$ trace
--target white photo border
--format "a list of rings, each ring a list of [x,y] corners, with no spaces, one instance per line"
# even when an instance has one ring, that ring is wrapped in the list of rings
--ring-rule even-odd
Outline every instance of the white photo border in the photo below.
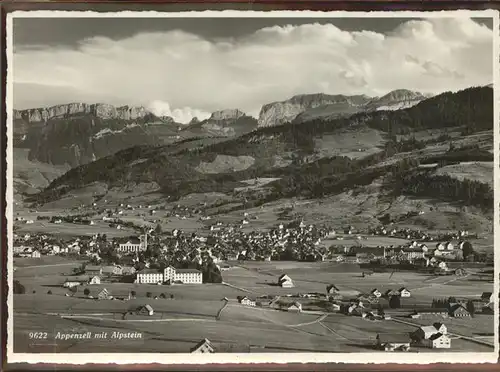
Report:
[[[247,364],[323,363],[383,364],[388,363],[412,364],[453,363],[497,363],[499,354],[499,288],[500,254],[496,254],[500,237],[500,173],[500,124],[499,109],[500,97],[499,92],[500,60],[499,33],[500,27],[498,10],[483,10],[399,11],[252,11],[241,10],[160,12],[156,11],[123,11],[111,12],[43,10],[29,11],[15,11],[7,14],[6,30],[7,42],[7,81],[6,98],[7,120],[7,161],[6,208],[8,252],[7,257],[8,308],[7,323],[7,363],[42,363],[84,365],[90,362],[94,364],[148,364],[155,363],[171,365],[230,364]],[[17,18],[64,18],[72,18],[230,18],[368,18],[454,18],[458,17],[493,18],[493,62],[494,115],[494,270],[494,318],[495,344],[494,351],[487,353],[460,352],[428,353],[252,353],[238,354],[228,353],[206,354],[174,353],[63,353],[56,354],[40,353],[14,353],[13,348],[13,229],[13,45],[13,20]]]

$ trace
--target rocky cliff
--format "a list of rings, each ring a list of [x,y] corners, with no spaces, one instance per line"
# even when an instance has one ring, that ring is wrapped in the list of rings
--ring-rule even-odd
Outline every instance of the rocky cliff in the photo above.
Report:
[[[379,98],[375,98],[366,105],[366,111],[379,110],[395,110],[407,108],[411,107],[417,104],[423,100],[427,98],[427,97],[420,93],[404,89],[398,89],[391,92]]]
[[[280,102],[276,102],[264,105],[260,112],[258,122],[259,127],[280,125],[292,121],[296,123],[304,122],[318,118],[333,119],[344,116],[348,116],[362,111],[391,110],[406,108],[410,107],[418,103],[426,97],[419,93],[401,89],[391,92],[385,96],[372,98],[365,95],[356,95],[352,96],[340,95],[312,94],[295,96],[287,100]]]
[[[175,123],[171,117],[157,117],[142,107],[133,107],[127,106],[117,107],[106,104],[95,104],[73,103],[42,108],[14,111],[14,146],[29,149],[29,160],[58,165],[66,164],[72,167],[88,163],[126,148],[138,145],[149,144],[153,145],[167,143],[175,140],[179,124]]]
[[[218,121],[225,120],[235,120],[247,115],[245,113],[237,109],[226,109],[228,110],[223,110],[214,112],[209,119],[210,120],[214,120]]]
[[[99,103],[94,104],[78,103],[65,104],[44,108],[38,108],[23,110],[14,110],[14,119],[21,119],[29,123],[42,122],[46,122],[52,119],[58,119],[81,115],[92,115],[97,118],[106,119],[110,119],[133,120],[144,117],[150,113],[143,107],[134,107],[126,106],[116,107],[112,105]]]
[[[183,131],[184,135],[197,136],[205,135],[214,136],[222,136],[227,137],[240,135],[251,131],[257,128],[257,120],[254,118],[247,115],[242,111],[238,109],[227,109],[225,110],[215,111],[208,119],[201,121],[195,121],[189,124]]]

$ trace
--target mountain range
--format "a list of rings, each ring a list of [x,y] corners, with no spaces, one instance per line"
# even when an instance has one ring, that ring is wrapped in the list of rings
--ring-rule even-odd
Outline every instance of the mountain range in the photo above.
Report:
[[[242,135],[211,142],[195,138],[162,145],[144,143],[140,146],[130,147],[112,155],[72,169],[52,182],[44,192],[39,195],[44,201],[60,197],[69,191],[98,182],[110,188],[126,185],[154,183],[165,193],[178,196],[194,192],[209,192],[233,189],[243,180],[258,177],[271,177],[292,180],[296,177],[306,177],[310,172],[331,178],[338,172],[343,173],[384,159],[384,147],[397,136],[426,131],[460,131],[467,135],[493,129],[493,96],[491,87],[469,88],[456,93],[446,93],[427,99],[416,105],[401,110],[361,112],[347,117],[319,118],[306,122],[263,127]],[[220,120],[239,120],[245,117],[241,112],[213,115],[212,122]],[[426,160],[425,156],[418,155],[419,160]],[[447,146],[438,151],[446,152]],[[373,160],[372,156],[383,156]]]
[[[392,110],[410,107],[427,98],[423,94],[402,89],[391,92],[381,98],[362,95],[347,96],[343,95],[309,94],[295,96],[285,101],[266,104],[262,107],[258,120],[237,109],[230,109],[214,112],[209,119],[201,121],[195,119],[187,125],[175,122],[174,118],[163,116],[157,116],[143,107],[125,106],[117,107],[107,104],[70,103],[49,107],[14,111],[14,146],[28,149],[29,160],[58,165],[68,165],[72,167],[88,163],[126,148],[138,145],[165,145],[181,140],[204,137],[221,138],[239,136],[262,127],[281,125],[288,122],[303,123],[320,118],[328,120],[352,115],[359,112],[368,112],[380,110]]]

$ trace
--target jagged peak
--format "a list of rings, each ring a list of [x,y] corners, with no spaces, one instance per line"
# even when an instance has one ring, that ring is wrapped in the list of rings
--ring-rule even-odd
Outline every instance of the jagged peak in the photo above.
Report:
[[[406,89],[395,89],[397,90],[393,90],[380,98],[380,100],[401,100],[418,99],[422,99],[426,97],[422,94],[422,93]]]
[[[247,115],[242,111],[238,109],[223,109],[225,110],[221,110],[213,112],[209,119],[210,120],[220,120],[237,119]]]

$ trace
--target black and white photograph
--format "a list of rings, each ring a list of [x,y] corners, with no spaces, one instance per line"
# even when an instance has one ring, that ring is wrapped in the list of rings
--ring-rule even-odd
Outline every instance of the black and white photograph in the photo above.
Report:
[[[7,190],[9,307],[8,354],[12,360],[74,362],[166,361],[170,363],[306,361],[406,362],[447,361],[496,362],[498,355],[498,276],[494,252],[499,203],[494,198],[499,155],[496,80],[499,72],[498,11],[394,12],[144,12],[108,13],[43,11],[10,13],[7,20]]]

